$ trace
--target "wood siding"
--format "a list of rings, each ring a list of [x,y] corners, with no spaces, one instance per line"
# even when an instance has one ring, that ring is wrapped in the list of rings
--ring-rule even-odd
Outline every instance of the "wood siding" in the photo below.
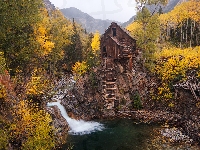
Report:
[[[112,23],[111,25],[105,32],[102,36],[101,39],[101,57],[102,59],[106,57],[112,58],[115,59],[129,59],[132,54],[136,49],[136,40],[134,39],[119,26],[115,23]],[[106,53],[105,51],[106,48]],[[104,48],[104,52],[103,50]]]

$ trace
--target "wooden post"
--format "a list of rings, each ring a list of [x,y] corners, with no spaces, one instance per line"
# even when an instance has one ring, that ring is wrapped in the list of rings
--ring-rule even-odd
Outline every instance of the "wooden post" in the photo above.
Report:
[[[132,54],[129,60],[129,70],[132,70],[133,65],[132,62]]]

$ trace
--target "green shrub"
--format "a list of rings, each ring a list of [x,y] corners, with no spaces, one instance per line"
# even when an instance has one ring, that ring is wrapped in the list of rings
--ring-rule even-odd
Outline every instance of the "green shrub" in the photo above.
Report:
[[[132,105],[133,103],[133,108],[137,109],[139,109],[137,110],[142,109],[142,104],[140,96],[138,92],[134,93],[131,97],[131,100],[133,100]]]
[[[1,129],[0,130],[0,149],[7,149],[8,143],[8,136],[7,132]]]

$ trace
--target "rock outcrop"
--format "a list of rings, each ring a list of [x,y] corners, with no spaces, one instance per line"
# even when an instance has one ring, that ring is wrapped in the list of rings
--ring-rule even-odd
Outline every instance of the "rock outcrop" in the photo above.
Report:
[[[133,69],[131,70],[125,65],[121,62],[115,62],[115,66],[114,66],[116,77],[115,83],[117,100],[115,100],[114,109],[108,109],[105,99],[102,93],[103,89],[102,80],[102,70],[101,66],[93,70],[93,72],[86,74],[78,79],[74,87],[70,92],[70,94],[62,100],[62,104],[64,105],[67,110],[75,115],[87,120],[94,118],[111,118],[116,117],[116,113],[119,111],[127,111],[135,109],[141,108],[143,104],[147,98],[149,82],[148,79],[147,74],[141,64],[140,61],[141,56],[139,54],[137,58],[133,62]]]
[[[52,125],[55,127],[56,131],[56,135],[57,139],[56,142],[58,142],[57,145],[60,145],[66,142],[66,139],[68,134],[69,126],[67,122],[63,116],[62,116],[60,111],[58,107],[56,106],[50,106],[52,107],[47,107],[46,109],[49,114],[51,115],[53,120]]]
[[[101,67],[97,68],[92,72],[78,79],[72,91],[71,89],[72,96],[64,99],[63,103],[67,109],[76,116],[87,120],[99,118],[109,118],[124,117],[128,118],[141,120],[145,122],[157,122],[164,123],[166,122],[172,126],[177,126],[175,127],[181,128],[182,132],[187,135],[195,141],[198,142],[200,141],[200,115],[199,108],[200,106],[199,101],[190,90],[178,88],[175,90],[175,94],[174,107],[169,107],[165,101],[159,101],[151,100],[150,94],[151,90],[156,90],[159,86],[160,82],[156,77],[149,74],[144,68],[142,64],[142,58],[140,52],[136,57],[133,62],[133,69],[131,70],[127,69],[126,65],[122,65],[119,61],[115,63],[116,77],[116,81],[117,99],[120,100],[115,102],[115,107],[112,109],[107,109],[105,100],[102,95],[101,72]],[[140,108],[144,109],[141,111],[136,111]],[[198,93],[195,94],[199,97]]]
[[[43,2],[45,6],[45,7],[48,11],[52,11],[56,9],[54,5],[48,0],[43,0]]]

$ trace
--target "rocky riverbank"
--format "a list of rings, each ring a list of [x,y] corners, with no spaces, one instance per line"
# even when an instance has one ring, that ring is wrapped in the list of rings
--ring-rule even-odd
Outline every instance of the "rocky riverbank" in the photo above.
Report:
[[[178,142],[182,142],[186,140],[189,143],[195,143],[200,144],[200,129],[199,131],[200,125],[200,121],[199,116],[191,116],[194,120],[186,118],[183,116],[179,114],[173,113],[175,112],[159,111],[152,111],[144,110],[140,110],[138,111],[131,111],[119,112],[117,113],[117,117],[123,118],[127,118],[136,120],[137,122],[152,123],[158,123],[162,125],[164,125],[168,127],[170,127],[165,130],[161,131],[161,134],[164,136],[169,138],[173,141]],[[173,129],[168,129],[171,128]]]

